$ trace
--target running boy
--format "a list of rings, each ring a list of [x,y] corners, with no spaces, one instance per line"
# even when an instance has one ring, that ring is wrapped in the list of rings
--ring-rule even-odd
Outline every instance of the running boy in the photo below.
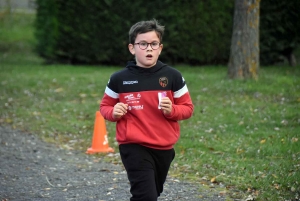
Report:
[[[126,68],[115,73],[111,76],[106,88],[105,93],[100,105],[100,111],[104,118],[110,121],[116,122],[116,138],[119,144],[119,148],[122,161],[127,172],[131,187],[130,191],[132,195],[130,201],[156,201],[163,189],[163,185],[166,179],[170,165],[175,155],[173,147],[179,138],[180,132],[178,121],[190,118],[193,112],[193,105],[184,79],[179,71],[159,61],[158,58],[163,48],[162,40],[164,29],[155,19],[148,21],[142,21],[137,23],[132,26],[129,32],[129,43],[128,47],[131,54],[135,56],[135,61],[128,62]]]

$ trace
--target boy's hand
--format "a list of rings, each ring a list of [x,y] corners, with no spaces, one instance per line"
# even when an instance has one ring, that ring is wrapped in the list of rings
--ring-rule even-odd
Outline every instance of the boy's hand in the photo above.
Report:
[[[172,110],[172,102],[168,97],[164,97],[163,99],[162,97],[160,104],[161,110],[162,110],[164,114],[168,115],[171,114]]]
[[[116,119],[120,118],[127,113],[128,105],[129,104],[125,104],[120,102],[116,104],[113,109],[113,114],[112,114],[114,119]]]

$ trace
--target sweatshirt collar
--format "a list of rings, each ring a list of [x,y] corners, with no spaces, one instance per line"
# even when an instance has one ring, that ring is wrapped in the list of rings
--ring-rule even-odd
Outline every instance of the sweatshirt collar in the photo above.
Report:
[[[133,73],[138,74],[149,75],[154,73],[158,71],[163,68],[163,67],[167,65],[158,60],[156,64],[156,65],[152,66],[154,67],[149,68],[145,68],[138,66],[137,66],[135,61],[129,61],[127,64],[126,68],[130,70]]]

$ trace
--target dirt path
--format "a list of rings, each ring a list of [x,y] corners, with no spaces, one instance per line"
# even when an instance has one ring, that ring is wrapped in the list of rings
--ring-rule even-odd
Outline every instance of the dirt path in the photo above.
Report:
[[[112,200],[129,200],[130,197],[128,181],[123,167],[103,162],[99,156],[88,155],[79,152],[66,150],[44,142],[32,134],[25,133],[5,127],[0,125],[0,200],[10,201],[33,200],[54,201],[74,200],[83,201],[87,200],[96,201],[103,200],[107,201]],[[201,189],[201,186],[168,178],[165,185],[165,189],[159,200],[184,200],[195,201],[199,200],[224,201],[225,197],[220,196],[218,192],[213,189]]]

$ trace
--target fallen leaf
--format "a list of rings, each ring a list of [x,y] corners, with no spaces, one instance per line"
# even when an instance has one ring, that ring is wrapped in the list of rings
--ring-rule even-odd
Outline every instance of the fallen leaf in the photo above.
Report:
[[[39,116],[40,114],[40,112],[34,111],[32,114],[35,116]]]
[[[205,132],[210,133],[214,132],[213,131],[213,129],[211,127],[209,130],[205,130]]]
[[[63,88],[58,88],[53,91],[57,93],[64,91],[63,90]]]
[[[246,201],[254,201],[255,200],[253,196],[249,195],[245,200]]]
[[[209,147],[210,152],[211,151],[212,151],[216,150],[212,147]]]
[[[212,179],[210,180],[212,183],[216,183],[217,181],[216,182],[216,177],[212,177],[214,178],[210,178]]]
[[[266,141],[266,139],[264,139],[260,141],[260,144],[264,144]]]
[[[221,191],[218,193],[222,196],[225,196],[227,193],[227,191],[223,190],[225,191]]]
[[[243,153],[245,151],[243,149],[239,148],[237,148],[236,153],[239,154]]]
[[[83,98],[87,97],[87,94],[82,93],[80,94],[79,94],[81,98]]]
[[[6,123],[12,123],[13,122],[12,119],[8,118],[5,119]]]

